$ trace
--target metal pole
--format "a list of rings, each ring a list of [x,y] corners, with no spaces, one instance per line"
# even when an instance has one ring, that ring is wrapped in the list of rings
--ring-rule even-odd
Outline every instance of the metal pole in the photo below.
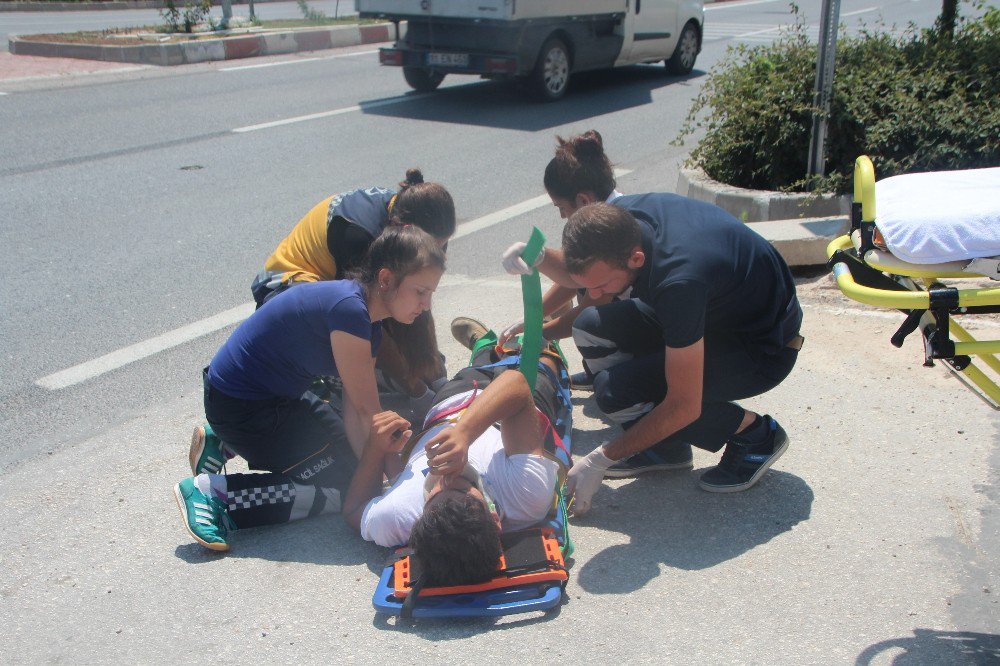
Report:
[[[823,0],[813,104],[815,108],[812,126],[807,167],[807,176],[820,175],[825,174],[825,150],[827,127],[827,120],[830,111],[834,74],[837,35],[839,23],[840,0]]]

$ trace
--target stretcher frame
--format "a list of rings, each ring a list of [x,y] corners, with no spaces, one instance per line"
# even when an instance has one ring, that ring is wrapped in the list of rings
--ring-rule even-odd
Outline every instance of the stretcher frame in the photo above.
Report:
[[[407,613],[414,618],[495,617],[534,611],[546,611],[561,603],[568,576],[564,559],[572,555],[574,547],[568,528],[568,512],[565,496],[565,478],[560,474],[552,507],[544,520],[539,525],[554,541],[559,552],[551,563],[562,569],[563,574],[558,581],[550,580],[527,582],[531,577],[517,577],[518,583],[490,589],[449,594],[446,590],[423,589],[419,592],[412,607],[404,613],[405,598],[401,598],[396,587],[401,559],[396,559],[384,568],[371,601],[377,613],[402,617]],[[572,402],[569,392],[570,381],[564,358],[555,372],[538,362],[542,346],[541,286],[537,270],[533,270],[531,275],[522,277],[522,288],[525,328],[519,357],[503,359],[493,366],[517,365],[533,390],[538,372],[548,374],[557,387],[561,405],[559,411],[551,425],[562,446],[555,446],[552,456],[565,471],[571,467]],[[522,255],[528,266],[532,265],[544,246],[545,236],[535,227]]]
[[[838,287],[845,296],[863,304],[901,310],[907,317],[890,341],[894,346],[901,347],[906,336],[916,330],[920,331],[924,344],[924,366],[933,366],[935,360],[941,360],[974,392],[995,409],[1000,409],[1000,387],[994,378],[972,360],[977,359],[994,373],[1000,376],[1000,362],[994,354],[1000,353],[1000,340],[976,340],[954,317],[1000,312],[1000,288],[957,288],[946,284],[944,280],[962,278],[993,277],[968,270],[969,260],[937,264],[914,264],[903,261],[876,247],[873,239],[876,225],[875,178],[874,166],[868,156],[861,156],[855,161],[854,186],[850,232],[833,240],[827,247],[828,265],[833,272]]]

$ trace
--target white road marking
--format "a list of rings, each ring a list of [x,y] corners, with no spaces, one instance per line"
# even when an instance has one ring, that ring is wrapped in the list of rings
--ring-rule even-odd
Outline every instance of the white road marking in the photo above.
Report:
[[[843,18],[860,14],[872,12],[877,11],[881,8],[877,7],[870,7],[868,8],[854,11],[846,13],[840,15],[840,18]]]
[[[252,314],[255,305],[250,302],[155,337],[115,351],[100,357],[38,379],[34,384],[50,390],[63,389],[97,377],[127,365],[241,322]],[[542,195],[460,225],[451,240],[463,237],[551,203],[548,195]],[[477,278],[456,274],[446,274],[441,286],[453,286],[484,282],[491,278]],[[616,178],[628,175],[632,170],[615,169]],[[511,281],[515,286],[519,286],[519,281]]]
[[[243,133],[261,130],[345,114],[360,111],[364,108],[374,108],[402,103],[422,98],[430,95],[431,93],[401,96],[374,101],[324,112],[317,113],[232,129],[233,133]]]
[[[36,385],[51,390],[66,388],[120,368],[126,365],[188,342],[241,321],[250,315],[254,309],[254,303],[247,303],[207,318],[115,351],[100,357],[47,376],[35,381]]]
[[[551,205],[552,201],[548,195],[541,195],[468,222],[459,226],[451,240],[454,240],[479,231],[547,205]],[[615,169],[614,173],[617,179],[632,172],[631,170],[623,169]]]
[[[377,53],[377,50],[362,51],[321,57],[312,57],[257,64],[228,67],[221,68],[217,71],[224,72],[229,72],[272,67],[305,63],[309,62],[341,58],[353,57],[361,55],[368,55]]]
[[[780,0],[751,0],[746,2],[730,2],[719,4],[714,4],[703,8],[705,12],[743,7],[761,4],[767,4],[779,1]]]

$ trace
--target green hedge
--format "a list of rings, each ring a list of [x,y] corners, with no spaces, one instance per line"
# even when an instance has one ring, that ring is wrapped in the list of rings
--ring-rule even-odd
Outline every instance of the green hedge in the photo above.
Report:
[[[705,135],[692,152],[688,165],[701,167],[712,179],[735,186],[769,190],[850,192],[854,159],[862,153],[873,157],[878,179],[905,172],[1000,166],[1000,9],[984,9],[981,18],[961,21],[952,39],[941,38],[935,32],[910,30],[902,38],[874,32],[838,39],[833,96],[828,127],[827,176],[807,183],[805,177],[812,118],[817,46],[809,42],[802,19],[772,45],[731,47],[727,59],[711,71],[676,142],[704,127]]]

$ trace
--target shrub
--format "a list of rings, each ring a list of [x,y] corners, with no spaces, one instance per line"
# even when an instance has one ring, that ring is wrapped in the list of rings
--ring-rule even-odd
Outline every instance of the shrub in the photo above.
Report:
[[[824,192],[850,192],[854,159],[861,154],[871,155],[880,178],[907,172],[985,167],[1000,164],[1000,78],[995,74],[1000,57],[1000,9],[986,8],[979,19],[961,21],[952,39],[936,31],[909,29],[903,37],[871,32],[838,39],[834,84],[827,134],[827,175],[807,181],[805,176],[812,119],[817,46],[808,41],[804,23],[793,5],[796,23],[773,44],[751,47],[740,45],[730,48],[729,57],[713,69],[691,109],[676,143],[703,127],[706,134],[690,154],[689,165],[700,167],[713,179],[736,186],[772,190],[814,190]]]

